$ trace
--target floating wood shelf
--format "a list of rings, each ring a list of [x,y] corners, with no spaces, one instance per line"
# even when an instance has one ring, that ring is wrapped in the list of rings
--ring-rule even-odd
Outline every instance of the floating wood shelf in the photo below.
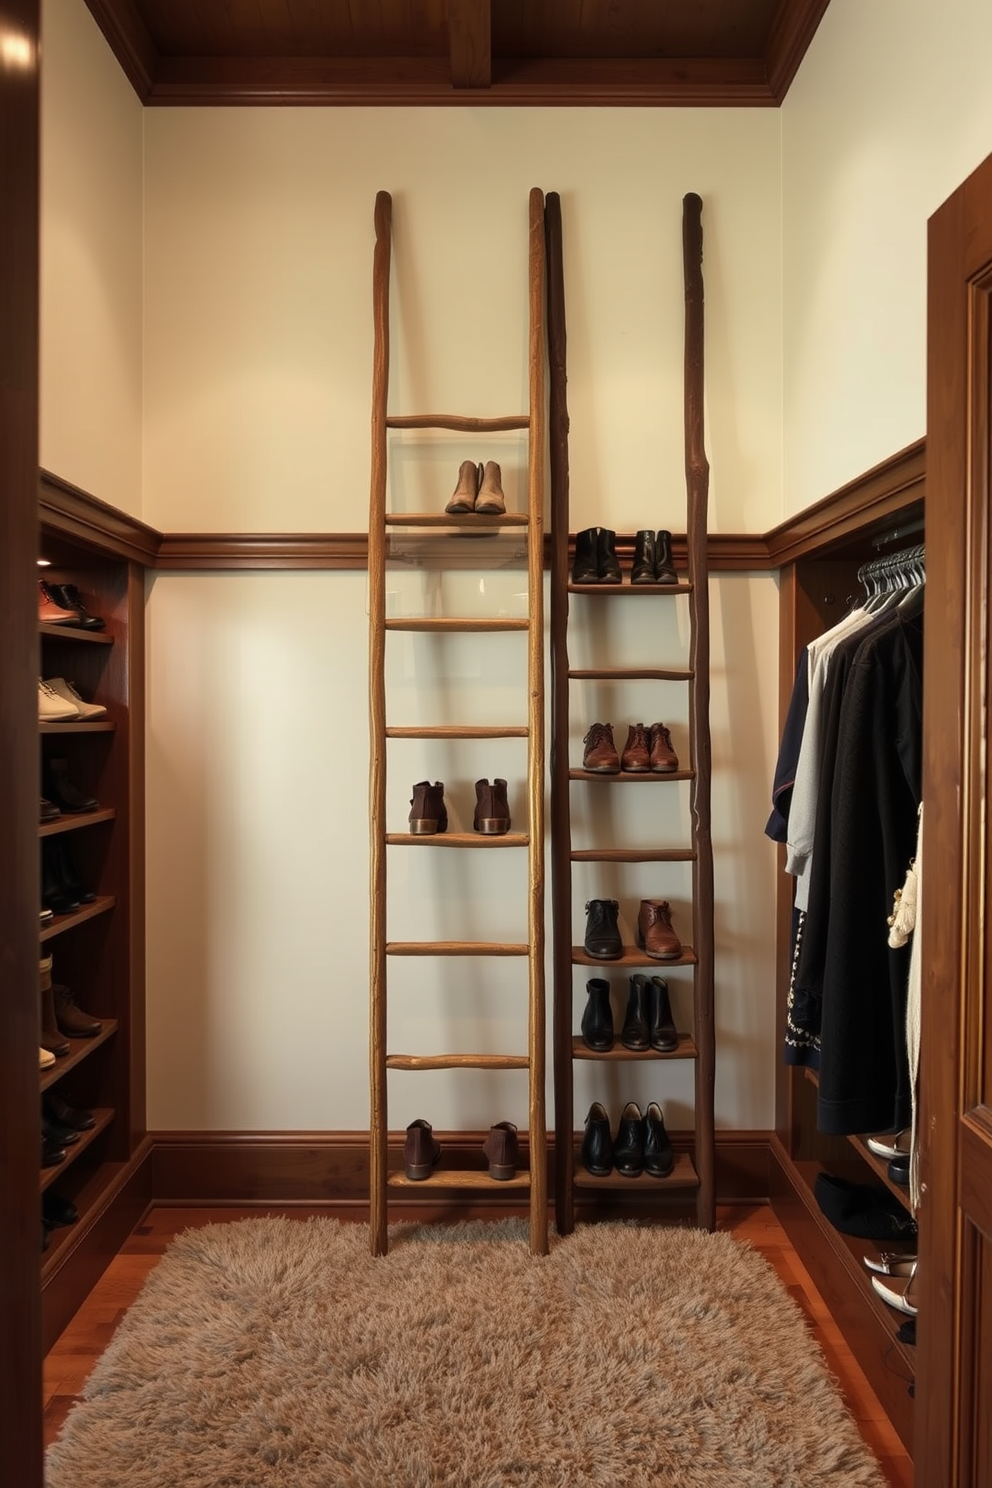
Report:
[[[697,964],[697,959],[692,947],[683,945],[681,954],[677,959],[662,961],[649,957],[644,951],[635,946],[624,946],[622,955],[617,958],[608,959],[591,957],[582,946],[572,946],[572,964],[603,967],[607,971],[612,967],[634,966],[638,967],[653,966],[660,974],[667,968]]]
[[[428,1178],[421,1180],[411,1180],[401,1171],[390,1173],[387,1181],[390,1186],[413,1189],[471,1189],[497,1191],[516,1189],[528,1190],[531,1185],[529,1171],[518,1172],[512,1180],[494,1180],[485,1171],[465,1170],[448,1170],[441,1168],[435,1170]]]
[[[626,1061],[678,1060],[697,1059],[698,1051],[693,1038],[686,1034],[680,1034],[677,1050],[662,1052],[651,1049],[646,1051],[635,1051],[627,1049],[617,1040],[610,1051],[596,1051],[589,1048],[579,1036],[574,1036],[572,1042],[572,1054],[574,1059],[605,1062]]]
[[[95,811],[65,815],[39,824],[39,837],[47,837],[77,830],[115,819],[118,811],[114,808],[100,808]]]
[[[699,1180],[691,1159],[686,1153],[676,1154],[672,1172],[664,1178],[655,1178],[646,1173],[642,1173],[636,1177],[624,1177],[615,1171],[603,1177],[598,1177],[588,1173],[577,1161],[574,1169],[573,1180],[576,1187],[584,1189],[613,1190],[620,1192],[635,1191],[639,1189],[698,1190]]]
[[[517,1055],[456,1054],[401,1055],[386,1056],[386,1068],[414,1071],[464,1068],[490,1070],[508,1070],[527,1069],[529,1064],[527,1056]]]
[[[514,956],[527,957],[530,948],[526,943],[458,942],[424,941],[420,942],[386,942],[386,954],[396,956],[500,956],[509,957]]]
[[[458,833],[452,832],[418,835],[408,833],[386,833],[385,840],[388,845],[463,849],[519,848],[528,846],[530,841],[529,834],[508,832],[496,835],[489,835],[478,833]]]
[[[39,936],[40,942],[45,942],[60,934],[113,909],[116,903],[116,897],[111,895],[97,897],[92,903],[83,905],[77,910],[67,914],[55,915],[51,921],[41,927]]]
[[[43,1093],[58,1082],[67,1072],[76,1067],[92,1055],[94,1051],[107,1042],[118,1030],[118,1019],[103,1019],[100,1033],[90,1038],[69,1040],[70,1049],[68,1054],[56,1057],[56,1064],[40,1072],[40,1091]]]

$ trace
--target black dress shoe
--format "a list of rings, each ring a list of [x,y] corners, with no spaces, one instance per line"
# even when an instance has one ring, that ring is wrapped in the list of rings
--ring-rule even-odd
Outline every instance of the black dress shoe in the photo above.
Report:
[[[597,534],[597,575],[599,583],[618,584],[622,582],[622,575],[615,547],[616,535],[613,530],[599,528]]]
[[[898,1155],[890,1160],[887,1167],[889,1180],[903,1187],[909,1187],[910,1179],[910,1154],[898,1154]]]
[[[674,1165],[674,1155],[672,1145],[664,1124],[663,1114],[657,1102],[651,1102],[648,1106],[645,1115],[644,1167],[649,1175],[656,1178],[664,1178],[670,1174]]]
[[[41,868],[41,898],[43,906],[56,914],[68,914],[80,908],[80,900],[72,896],[65,886],[57,870],[57,861],[53,838],[42,841]]]
[[[638,1053],[650,1049],[650,1034],[648,1016],[648,1004],[647,979],[642,975],[635,975],[630,978],[628,1001],[621,1036],[621,1042],[625,1048]]]
[[[91,1129],[96,1122],[92,1111],[74,1107],[52,1092],[48,1092],[44,1097],[43,1108],[46,1115],[50,1120],[62,1126],[81,1131]]]
[[[648,529],[635,533],[635,544],[631,575],[631,583],[656,583],[656,548],[655,533]]]
[[[81,884],[77,875],[68,838],[64,835],[52,838],[46,845],[51,847],[56,874],[66,895],[80,904],[95,902],[96,895],[94,891],[85,887]]]
[[[672,558],[671,549],[671,532],[666,530],[659,530],[656,535],[655,558],[655,578],[658,583],[668,584],[679,582]]]
[[[618,926],[619,901],[593,899],[586,903],[587,923],[584,944],[587,954],[598,959],[616,959],[622,956],[623,946]]]
[[[49,1142],[42,1135],[41,1142],[41,1168],[48,1168],[59,1165],[66,1160],[66,1151]]]
[[[39,821],[44,822],[56,819],[61,816],[61,812],[58,807],[44,797],[40,797]]]
[[[77,585],[70,583],[57,583],[47,582],[46,586],[52,599],[59,607],[74,612],[74,624],[82,628],[94,630],[101,630],[105,628],[105,622],[103,618],[91,615],[87,610]]]
[[[626,1177],[635,1177],[640,1175],[644,1168],[646,1132],[646,1124],[638,1105],[628,1101],[621,1114],[614,1144],[614,1162],[617,1172]]]
[[[77,1222],[79,1217],[78,1209],[72,1201],[56,1193],[52,1189],[48,1189],[42,1196],[42,1213],[43,1223],[50,1227],[57,1227],[68,1226]]]
[[[668,984],[662,977],[655,976],[650,979],[648,1013],[651,1047],[658,1052],[674,1052],[678,1047],[678,1035],[671,1010]]]
[[[589,584],[598,582],[597,553],[597,528],[591,528],[576,533],[571,582],[575,584]]]
[[[75,1129],[62,1126],[43,1117],[42,1122],[42,1135],[46,1142],[55,1147],[62,1148],[72,1145],[80,1140],[80,1133]]]
[[[67,759],[53,758],[48,761],[48,795],[62,810],[71,813],[93,810],[98,807],[98,801],[75,785],[69,777]]]
[[[614,1152],[610,1129],[609,1118],[605,1109],[599,1102],[594,1102],[590,1109],[586,1119],[584,1135],[580,1151],[580,1160],[585,1170],[594,1176],[607,1176],[612,1170]]]
[[[593,1051],[604,1052],[612,1049],[614,1042],[614,1029],[609,982],[603,979],[593,979],[587,982],[588,999],[581,1021],[581,1032],[584,1043]]]

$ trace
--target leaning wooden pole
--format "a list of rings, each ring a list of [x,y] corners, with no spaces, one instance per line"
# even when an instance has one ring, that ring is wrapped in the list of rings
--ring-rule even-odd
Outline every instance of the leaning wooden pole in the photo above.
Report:
[[[373,266],[373,319],[374,339],[371,429],[371,481],[368,541],[370,812],[370,1236],[372,1255],[385,1255],[388,1244],[387,1190],[386,1003],[386,880],[385,831],[386,789],[385,728],[385,590],[386,424],[389,363],[389,320],[388,311],[391,241],[391,196],[380,190],[374,203],[375,242]]]
[[[714,1100],[715,1072],[714,973],[713,917],[714,893],[711,824],[711,744],[709,719],[710,697],[710,645],[707,542],[709,473],[704,437],[704,324],[702,200],[692,192],[683,198],[683,258],[685,297],[684,362],[684,434],[688,514],[687,539],[692,614],[690,664],[692,675],[691,715],[694,750],[691,808],[695,854],[693,866],[693,935],[698,962],[696,978],[696,1161],[699,1184],[697,1211],[700,1226],[711,1230],[715,1223]]]

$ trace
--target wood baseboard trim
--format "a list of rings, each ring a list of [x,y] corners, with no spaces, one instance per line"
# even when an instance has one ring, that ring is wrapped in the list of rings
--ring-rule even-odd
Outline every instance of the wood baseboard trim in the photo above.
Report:
[[[229,1132],[161,1132],[150,1134],[151,1201],[157,1204],[306,1205],[322,1204],[360,1208],[367,1206],[369,1186],[368,1132],[243,1133]],[[763,1131],[735,1131],[716,1134],[718,1202],[761,1202],[770,1194],[769,1144],[771,1133]],[[437,1131],[446,1159],[454,1168],[482,1167],[481,1147],[487,1133]],[[445,1208],[470,1205],[494,1209],[519,1208],[520,1193],[513,1195],[453,1189],[442,1197]],[[393,1133],[389,1146],[389,1170],[401,1169],[403,1133]],[[413,1188],[391,1195],[391,1206],[423,1205],[423,1195]],[[689,1133],[672,1133],[677,1150],[686,1150],[692,1145]],[[549,1146],[549,1192],[553,1192],[553,1146]],[[522,1166],[529,1160],[525,1133],[521,1138]]]

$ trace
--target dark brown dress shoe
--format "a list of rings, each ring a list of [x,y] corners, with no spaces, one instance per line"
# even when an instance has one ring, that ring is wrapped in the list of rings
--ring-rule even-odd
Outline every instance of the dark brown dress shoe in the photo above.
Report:
[[[648,1105],[645,1115],[644,1169],[649,1175],[656,1178],[664,1178],[670,1174],[674,1165],[674,1155],[671,1141],[665,1128],[664,1119],[660,1106],[654,1101]]]
[[[99,803],[97,799],[75,785],[69,776],[67,759],[53,758],[48,761],[48,796],[65,812],[83,812],[97,809]]]
[[[613,1144],[611,1135],[609,1118],[605,1109],[599,1102],[594,1102],[590,1109],[586,1119],[584,1135],[580,1151],[580,1160],[583,1168],[593,1176],[607,1176],[613,1169]]]
[[[668,983],[660,977],[651,977],[648,989],[648,1017],[651,1047],[658,1052],[674,1052],[678,1047],[678,1035],[671,1010]]]
[[[43,797],[40,797],[39,821],[43,822],[56,819],[61,816],[61,812],[60,808]]]
[[[583,770],[595,773],[620,773],[620,761],[615,745],[611,723],[597,723],[592,725],[584,739]]]
[[[488,779],[476,781],[476,794],[477,798],[473,823],[474,830],[483,835],[503,835],[510,829],[510,814],[507,799],[507,780],[496,778],[490,786]]]
[[[64,1126],[80,1131],[91,1129],[96,1122],[92,1111],[74,1107],[53,1092],[48,1092],[44,1099],[44,1108],[47,1115],[54,1121]]]
[[[627,773],[647,773],[650,769],[650,739],[643,723],[636,723],[629,726],[627,741],[621,757],[621,770]]]
[[[630,978],[628,1001],[620,1038],[623,1046],[631,1051],[640,1052],[648,1050],[651,1045],[648,1012],[648,1002],[647,979],[642,975],[635,975]]]
[[[515,1177],[519,1156],[517,1127],[511,1122],[505,1121],[492,1125],[489,1135],[483,1145],[483,1152],[489,1164],[489,1176],[498,1181],[509,1181]]]
[[[614,1164],[618,1173],[626,1177],[635,1177],[640,1175],[644,1168],[646,1125],[638,1104],[629,1101],[622,1110],[614,1143]]]
[[[649,762],[651,771],[661,773],[676,772],[679,767],[678,756],[673,746],[669,729],[662,722],[651,723],[649,734],[650,744]]]
[[[448,820],[443,794],[444,790],[443,782],[435,782],[432,786],[427,780],[414,784],[408,821],[411,835],[430,835],[447,832]]]
[[[597,959],[616,959],[622,956],[623,947],[618,925],[618,901],[593,899],[586,903],[587,922],[584,943],[586,953]]]
[[[667,960],[677,959],[682,954],[682,945],[671,924],[671,909],[667,900],[642,900],[639,908],[637,936],[639,945],[652,959]]]
[[[441,1147],[434,1137],[431,1125],[422,1117],[408,1125],[404,1147],[404,1170],[407,1178],[412,1181],[420,1181],[428,1178],[439,1160],[441,1153]]]
[[[68,987],[54,983],[52,989],[56,1023],[59,1031],[68,1037],[94,1037],[102,1031],[102,1023],[76,1006],[73,996]]]
[[[614,1043],[614,1027],[610,996],[610,984],[604,979],[592,979],[587,982],[587,1004],[581,1019],[581,1034],[586,1047],[598,1052],[610,1051]]]

